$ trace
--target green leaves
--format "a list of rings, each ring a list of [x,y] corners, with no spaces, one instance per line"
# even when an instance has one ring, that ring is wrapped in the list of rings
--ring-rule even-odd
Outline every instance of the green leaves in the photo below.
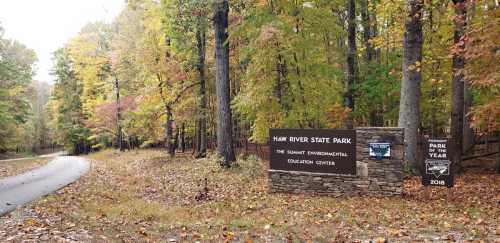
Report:
[[[28,88],[32,80],[32,76],[34,73],[34,69],[33,65],[36,60],[36,56],[34,52],[17,41],[6,39],[0,34],[0,152],[17,147],[18,146],[23,147],[24,143],[23,139],[24,129],[23,124],[27,122],[30,113],[30,109]]]

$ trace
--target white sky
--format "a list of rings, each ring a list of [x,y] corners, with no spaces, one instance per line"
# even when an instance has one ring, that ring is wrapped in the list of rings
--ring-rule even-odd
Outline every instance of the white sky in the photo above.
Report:
[[[38,69],[35,79],[41,81],[52,82],[53,80],[49,73],[52,66],[52,62],[51,58],[53,52],[64,45],[71,37],[75,36],[86,23],[102,20],[109,22],[122,10],[125,5],[125,0],[0,0],[0,23],[5,31],[5,37],[18,40],[29,48],[35,51],[39,60],[37,65]]]

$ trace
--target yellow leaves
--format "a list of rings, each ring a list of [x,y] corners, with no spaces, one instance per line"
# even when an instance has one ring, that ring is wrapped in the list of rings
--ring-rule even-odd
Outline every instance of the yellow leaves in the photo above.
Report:
[[[257,0],[257,4],[256,2],[257,6],[258,6],[262,8],[267,7],[268,5],[268,0]]]
[[[415,63],[408,66],[407,69],[410,71],[420,72],[421,70],[421,63],[420,61],[416,61]]]
[[[26,87],[22,86],[16,86],[12,88],[8,90],[7,89],[8,95],[8,96],[13,97],[17,96],[26,91]]]
[[[443,84],[444,82],[444,80],[442,79],[431,78],[429,81],[431,84],[435,85],[439,84]],[[442,87],[438,87],[438,89],[442,89]]]
[[[230,242],[235,239],[235,234],[233,232],[229,231],[225,232],[222,235],[224,239],[224,242]]]
[[[29,218],[31,219],[27,219],[24,223],[24,225],[28,227],[33,226],[39,225],[38,224],[38,223],[35,219]]]
[[[401,229],[392,229],[390,230],[389,231],[389,232],[392,237],[402,237],[408,235],[408,234],[405,230]]]

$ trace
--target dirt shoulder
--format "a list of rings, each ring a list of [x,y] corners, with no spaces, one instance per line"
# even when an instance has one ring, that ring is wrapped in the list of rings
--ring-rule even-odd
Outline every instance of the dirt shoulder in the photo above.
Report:
[[[60,239],[86,241],[171,241],[281,241],[310,240],[316,242],[369,240],[455,240],[459,241],[476,240],[494,241],[500,237],[498,200],[500,201],[500,176],[489,172],[475,172],[459,176],[455,187],[451,189],[422,187],[418,178],[414,177],[405,181],[405,195],[401,197],[334,197],[303,195],[267,194],[267,180],[266,163],[255,158],[239,160],[238,165],[228,170],[220,169],[212,158],[195,160],[189,155],[180,155],[173,159],[168,158],[162,150],[143,150],[120,153],[108,150],[88,156],[92,161],[92,171],[77,182],[53,195],[27,206],[13,214],[0,220],[0,241],[7,239],[18,241],[25,239]]]
[[[35,157],[31,158],[27,158],[19,159],[4,161],[0,161],[0,179],[3,178],[20,174],[31,170],[39,167],[48,163],[51,159],[52,158],[38,157]]]

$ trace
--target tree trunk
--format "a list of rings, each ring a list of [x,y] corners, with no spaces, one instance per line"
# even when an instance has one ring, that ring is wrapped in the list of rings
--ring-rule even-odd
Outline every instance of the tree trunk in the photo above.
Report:
[[[197,151],[195,155],[196,158],[202,158],[206,157],[207,143],[207,105],[206,88],[205,65],[205,55],[206,51],[205,44],[206,39],[205,34],[205,27],[202,22],[201,17],[198,17],[198,24],[196,32],[197,47],[198,53],[198,61],[197,68],[199,75],[199,80],[200,84],[199,89],[199,104],[198,111],[199,109],[198,126],[198,138]]]
[[[379,35],[377,18],[377,12],[376,5],[377,1],[373,1],[372,4],[372,10],[370,15],[369,15],[371,27],[371,34],[372,38],[375,37],[377,37]],[[374,57],[373,57],[376,61],[378,63],[382,62],[381,61],[381,50],[380,48],[376,48],[373,53]]]
[[[123,136],[121,124],[121,119],[122,121],[121,114],[121,110],[120,93],[119,80],[115,77],[115,83],[114,81],[116,92],[116,115],[117,135],[117,147],[118,147],[120,151],[124,151],[123,142]]]
[[[182,153],[186,152],[185,151],[186,146],[185,139],[185,123],[183,122],[181,126],[180,140],[180,144]]]
[[[432,82],[431,85],[430,99],[431,101],[431,138],[437,138],[437,115],[438,110],[437,105],[438,91],[437,82]],[[428,47],[431,51],[433,47],[433,36],[435,32],[434,29],[434,23],[433,4],[432,0],[430,0],[428,6],[429,4],[429,27],[430,32],[429,34]],[[431,75],[434,76],[438,70],[439,65],[435,65],[433,62],[431,69]]]
[[[166,115],[167,117],[165,133],[166,131],[166,137],[165,142],[166,148],[170,156],[173,157],[175,156],[175,145],[174,145],[172,140],[173,136],[173,126],[172,113],[172,109],[170,105],[166,105]]]
[[[235,156],[232,144],[232,131],[230,103],[229,61],[229,48],[227,28],[228,28],[228,23],[229,5],[227,0],[216,0],[214,6],[214,19],[215,45],[216,71],[216,93],[218,121],[217,124],[217,151],[222,160],[220,164],[224,167],[230,167],[232,161],[235,161]]]
[[[464,135],[463,144],[463,151],[469,155],[475,154],[474,146],[475,148],[475,135],[474,130],[471,126],[472,121],[471,120],[470,112],[473,105],[473,99],[472,88],[469,81],[465,80],[464,83],[464,124],[463,137]],[[471,0],[470,5],[470,10],[467,14],[466,18],[467,22],[471,22],[475,18],[476,8],[476,2]],[[469,28],[473,28],[471,25]]]
[[[464,152],[468,152],[468,154],[474,154],[474,149],[470,149],[474,146],[475,142],[475,137],[473,128],[471,126],[471,118],[470,114],[471,108],[473,104],[473,97],[471,88],[468,82],[465,79],[464,84],[464,115],[463,122],[464,120],[463,131],[463,145],[462,147]]]
[[[369,41],[371,37],[372,31],[372,29],[370,23],[370,17],[368,7],[368,0],[360,0],[360,7],[362,23],[363,31],[363,40],[365,48],[364,57],[365,64],[369,64],[371,61],[373,57],[373,50],[372,46]]]
[[[403,44],[403,78],[401,86],[401,93],[399,114],[399,118],[398,122],[399,126],[404,128],[405,153],[405,160],[408,164],[412,173],[417,174],[417,152],[418,128],[420,121],[420,110],[419,103],[421,91],[420,89],[421,79],[421,74],[420,65],[422,58],[423,35],[422,30],[422,12],[423,2],[420,0],[409,0],[408,5],[409,10],[405,25],[405,30]]]
[[[355,20],[356,16],[355,11],[355,0],[347,0],[348,17],[347,21],[348,23],[348,28],[347,32],[348,38],[347,68],[346,91],[344,99],[344,103],[345,107],[350,108],[353,112],[355,107],[354,100],[354,86],[358,79],[357,60],[356,34],[356,24]],[[353,129],[353,119],[350,115],[346,123],[346,127],[349,129]]]
[[[375,50],[373,46],[370,42],[370,39],[378,35],[378,29],[376,17],[376,9],[371,9],[368,0],[361,0],[361,10],[363,30],[363,38],[365,49],[364,57],[364,61],[366,66],[366,74],[371,74],[372,66],[370,65],[375,58],[376,63],[380,63],[380,50]],[[384,110],[383,103],[375,105],[370,113],[370,120],[369,122],[370,126],[380,127],[384,126]],[[374,4],[374,1],[371,2]]]
[[[498,131],[496,132],[497,136],[497,160],[496,171],[499,175],[500,173],[500,131]]]
[[[283,75],[282,68],[283,64],[282,63],[282,56],[280,52],[280,47],[279,42],[276,42],[276,46],[278,54],[277,53],[276,60],[276,82],[274,86],[274,95],[276,98],[281,107],[283,107],[282,97],[283,95],[283,84],[282,79]]]
[[[451,112],[451,126],[450,131],[453,143],[453,152],[452,159],[458,171],[462,170],[461,160],[463,145],[464,113],[464,76],[463,71],[465,64],[465,59],[463,54],[465,49],[465,44],[463,38],[465,33],[466,17],[466,4],[465,0],[454,0],[455,15],[454,22],[455,27],[454,34],[454,47],[452,53],[452,89]]]

